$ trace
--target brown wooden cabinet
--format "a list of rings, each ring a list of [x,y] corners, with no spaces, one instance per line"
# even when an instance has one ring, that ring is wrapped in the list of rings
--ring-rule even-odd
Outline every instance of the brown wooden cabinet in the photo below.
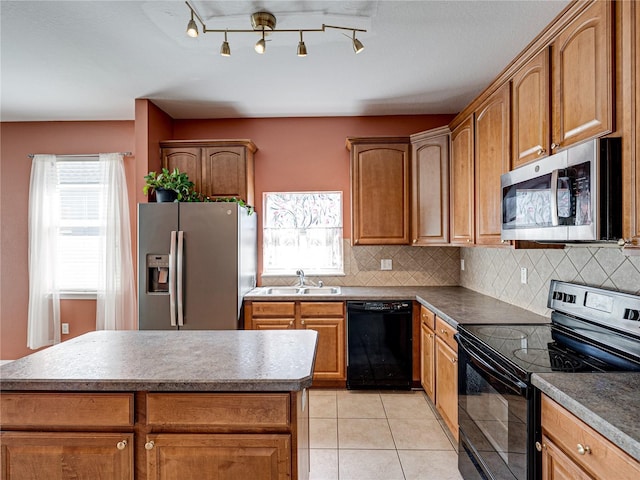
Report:
[[[501,240],[501,227],[502,223],[501,208],[502,193],[501,188],[501,174],[509,172],[510,165],[510,84],[506,83],[489,97],[478,109],[475,114],[475,243],[479,245],[505,245]]]
[[[552,153],[573,144],[609,133],[613,130],[614,123],[613,116],[613,2],[605,1],[596,1],[567,25],[565,29],[558,35],[551,45],[552,57]]]
[[[345,143],[351,154],[351,197],[352,227],[351,238],[354,245],[409,244],[409,171],[410,141],[409,137],[349,137]]]
[[[250,140],[204,140],[200,141],[182,140],[160,142],[162,166],[171,170],[176,168],[187,173],[189,177],[195,184],[195,190],[209,197],[237,197],[254,206],[254,154],[257,148]]]
[[[435,379],[435,314],[422,305],[420,311],[421,336],[420,347],[420,358],[421,384],[425,392],[432,402],[436,402]]]
[[[130,480],[134,478],[134,435],[133,394],[89,393],[75,394],[61,393],[4,393],[0,398],[2,429],[0,436],[3,479],[20,480],[45,479],[60,480],[72,478],[111,478],[119,480]]]
[[[512,147],[511,168],[515,168],[548,155],[550,151],[550,61],[549,48],[544,48],[515,74],[511,80],[512,92],[512,117],[511,121],[512,137]]]
[[[411,173],[412,183],[411,218],[412,246],[449,244],[449,155],[450,131],[447,126],[413,135],[411,135]]]
[[[547,396],[543,394],[541,397],[542,453],[543,472],[542,476],[543,480],[574,479],[606,479],[611,478],[614,471],[616,480],[628,480],[640,478],[640,463],[612,443],[604,437]]]
[[[436,371],[435,378],[436,400],[436,407],[455,439],[458,440],[458,393],[457,344],[454,338],[456,330],[443,320],[436,316],[436,336],[435,343]]]
[[[468,117],[453,130],[451,135],[450,186],[451,198],[450,203],[451,235],[450,239],[452,244],[471,245],[475,242],[474,231],[474,122],[473,114]]]
[[[306,301],[286,302],[273,301],[257,302],[245,302],[245,329],[286,329],[290,328],[309,329],[318,332],[318,341],[314,371],[314,386],[344,386],[346,381],[346,339],[345,306],[344,302],[310,302]]]

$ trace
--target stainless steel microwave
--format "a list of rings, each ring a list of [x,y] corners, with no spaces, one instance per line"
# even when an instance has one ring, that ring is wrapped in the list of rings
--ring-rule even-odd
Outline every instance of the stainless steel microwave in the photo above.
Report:
[[[506,240],[523,240],[557,242],[585,242],[617,241],[622,235],[621,138],[608,138],[591,140],[511,171],[501,176],[502,200],[502,216],[501,239]]]

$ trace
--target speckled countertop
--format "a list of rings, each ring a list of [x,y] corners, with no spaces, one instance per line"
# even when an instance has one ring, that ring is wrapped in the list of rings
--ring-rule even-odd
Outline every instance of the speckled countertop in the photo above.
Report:
[[[325,301],[332,300],[336,301],[359,300],[381,301],[386,300],[415,300],[424,305],[453,326],[460,324],[501,323],[550,323],[550,318],[536,314],[532,312],[463,287],[453,286],[443,286],[441,287],[341,287],[340,294],[324,295],[265,295],[262,287],[255,289],[245,296],[245,300],[258,301],[280,301],[284,300]]]
[[[532,383],[547,395],[640,462],[640,373],[622,373],[608,372],[606,373],[554,373],[532,374]]]
[[[29,355],[0,367],[0,391],[14,390],[127,391],[298,391],[311,385],[318,333],[310,330],[277,331],[104,331],[92,332]]]

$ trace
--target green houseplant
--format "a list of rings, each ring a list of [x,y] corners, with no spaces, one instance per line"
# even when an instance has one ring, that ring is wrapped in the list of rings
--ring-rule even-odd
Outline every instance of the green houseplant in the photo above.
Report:
[[[189,197],[194,186],[194,182],[190,181],[187,174],[180,171],[176,168],[171,172],[164,167],[160,173],[153,171],[149,172],[144,178],[146,183],[143,188],[143,193],[146,195],[154,191],[156,192],[156,199],[158,202],[169,201],[180,201]]]

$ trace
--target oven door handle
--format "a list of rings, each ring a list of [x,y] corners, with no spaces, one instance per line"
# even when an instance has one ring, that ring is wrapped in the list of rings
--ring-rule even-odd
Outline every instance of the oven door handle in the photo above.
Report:
[[[527,398],[527,386],[525,383],[497,370],[479,356],[472,351],[468,342],[463,339],[460,335],[457,335],[457,339],[460,346],[465,352],[468,355],[471,362],[489,376],[496,379],[506,387],[523,397]]]

